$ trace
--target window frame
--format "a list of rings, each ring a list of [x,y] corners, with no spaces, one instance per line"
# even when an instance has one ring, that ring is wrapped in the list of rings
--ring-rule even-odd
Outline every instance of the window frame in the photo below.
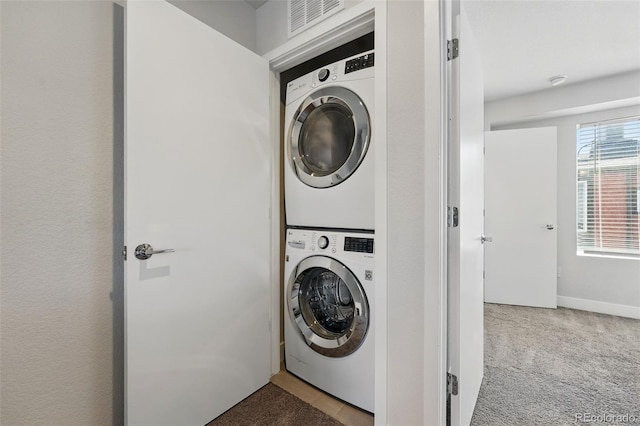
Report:
[[[575,210],[576,250],[578,255],[640,259],[640,115],[586,123],[581,123],[576,126],[576,172],[574,177],[576,184],[576,206]],[[622,174],[623,190],[618,186],[608,190],[607,186],[615,185],[616,173]],[[620,224],[619,211],[625,211],[624,224]],[[612,214],[602,210],[607,208],[615,210]],[[591,130],[594,138],[589,145]],[[627,233],[621,238],[620,233]],[[630,143],[628,148],[624,142]],[[617,207],[618,215],[614,214]],[[627,136],[627,129],[631,134]]]

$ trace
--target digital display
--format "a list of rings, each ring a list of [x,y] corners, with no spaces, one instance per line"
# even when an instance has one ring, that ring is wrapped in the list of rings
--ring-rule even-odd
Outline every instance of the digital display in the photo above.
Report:
[[[345,74],[353,72],[366,68],[374,66],[374,53],[370,53],[354,59],[347,61],[345,67]]]
[[[345,237],[344,251],[358,252],[367,253],[374,253],[374,240],[371,238],[365,238]]]

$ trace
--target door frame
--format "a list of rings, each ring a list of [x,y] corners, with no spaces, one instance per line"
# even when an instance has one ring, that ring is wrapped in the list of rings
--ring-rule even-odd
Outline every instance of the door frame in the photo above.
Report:
[[[378,0],[363,0],[294,37],[284,44],[262,56],[269,61],[271,70],[272,92],[272,123],[280,123],[279,77],[280,73],[360,36],[375,30],[376,75],[375,98],[373,133],[379,135],[387,135],[387,92],[386,88],[387,72],[387,2]],[[447,310],[446,251],[446,212],[447,176],[446,162],[448,117],[445,106],[449,96],[444,89],[448,83],[446,72],[447,63],[445,58],[440,65],[440,77],[441,95],[439,100],[441,132],[437,150],[441,153],[438,168],[440,195],[437,202],[439,212],[438,237],[439,257],[431,264],[438,269],[429,276],[438,276],[439,293],[435,295],[439,309],[436,325],[430,318],[425,336],[436,334],[438,349],[437,372],[434,378],[433,361],[425,361],[425,380],[436,380],[439,389],[437,405],[439,424],[444,425],[446,421]],[[376,281],[379,288],[387,289],[387,243],[388,239],[387,212],[387,151],[386,138],[381,138],[376,141],[375,176]],[[375,341],[375,423],[381,425],[388,423],[388,399],[387,354],[388,338],[386,325],[388,309],[388,298],[386,292],[380,291],[374,295],[374,310],[370,313],[376,317]],[[446,46],[448,23],[446,16],[449,0],[439,0],[433,9],[439,11],[441,57],[446,58]],[[273,170],[281,170],[282,164],[280,153],[282,130],[279,126],[272,126]],[[280,306],[280,288],[285,278],[280,276],[279,267],[272,270],[272,279],[274,284],[272,312],[278,313]],[[273,326],[272,374],[276,374],[280,368],[280,335],[278,327]],[[279,175],[273,174],[272,218],[281,218]],[[272,238],[275,243],[279,239],[282,225],[280,220],[272,220]],[[281,261],[279,244],[273,244],[272,265],[279,265]],[[425,389],[432,387],[432,383],[425,383]],[[271,321],[277,321],[277,313]]]
[[[272,87],[271,103],[272,111],[272,123],[280,123],[280,99],[279,95],[280,73],[365,34],[375,31],[376,73],[376,81],[386,81],[386,66],[387,6],[385,1],[365,0],[319,23],[263,56],[270,63]],[[376,251],[375,264],[377,285],[381,288],[386,288],[387,267],[386,263],[387,231],[387,221],[386,210],[387,198],[386,189],[387,173],[386,140],[380,139],[377,143],[383,143],[382,149],[377,149],[375,160],[375,211]],[[387,332],[384,326],[387,315],[387,295],[381,291],[374,294],[374,310],[369,314],[376,316],[375,343],[375,424],[387,424]],[[285,277],[280,277],[280,268],[273,268],[272,273],[273,287],[272,310],[275,314],[272,319],[272,374],[276,374],[280,369],[280,349],[281,335],[276,324],[280,307],[280,288],[283,284]],[[375,96],[376,100],[374,110],[371,114],[385,119],[376,119],[373,124],[373,133],[383,135],[387,134],[386,115],[386,84],[375,84]],[[283,144],[284,133],[279,126],[272,126],[272,169],[281,171],[280,145]],[[281,193],[279,172],[272,175],[272,219],[282,218],[280,202]],[[280,220],[272,220],[272,242],[279,241],[282,224]],[[280,244],[272,244],[272,266],[281,264]]]
[[[272,93],[271,97],[272,123],[280,123],[279,77],[282,72],[367,33],[375,31],[376,74],[375,99],[373,134],[386,135],[387,131],[387,2],[378,0],[363,0],[294,37],[284,44],[262,56],[269,61],[271,71]],[[438,390],[437,412],[438,423],[444,426],[446,421],[447,311],[446,248],[447,226],[446,204],[447,184],[446,152],[448,148],[447,133],[448,116],[446,106],[449,99],[445,89],[449,83],[446,73],[446,41],[451,30],[447,18],[450,0],[439,0],[430,10],[439,12],[440,58],[440,79],[441,95],[439,99],[441,131],[437,149],[441,153],[438,163],[438,185],[440,192],[437,203],[439,224],[432,226],[430,230],[439,229],[437,245],[439,249],[438,259],[429,264],[436,268],[429,276],[438,276],[438,294],[434,295],[438,301],[438,319],[435,325],[430,317],[425,336],[437,335],[438,354],[436,378],[434,376],[432,360],[425,360],[424,368],[425,390],[432,387],[432,380],[436,380]],[[378,288],[387,289],[387,243],[388,239],[387,212],[387,138],[379,138],[375,161],[375,178],[376,280]],[[388,338],[386,325],[388,309],[388,298],[385,291],[377,291],[374,296],[374,309],[370,314],[376,316],[375,343],[375,424],[383,425],[388,423],[388,399],[387,354]],[[279,327],[275,326],[280,308],[280,289],[285,278],[280,276],[280,269],[273,267],[272,272],[273,287],[272,324],[272,373],[276,374],[280,369],[280,336]],[[283,133],[279,125],[272,127],[272,170],[281,170],[282,160],[280,153]],[[272,220],[272,265],[279,265],[281,261],[280,233],[282,224],[280,220]],[[281,218],[279,174],[274,173],[272,177],[272,219]]]

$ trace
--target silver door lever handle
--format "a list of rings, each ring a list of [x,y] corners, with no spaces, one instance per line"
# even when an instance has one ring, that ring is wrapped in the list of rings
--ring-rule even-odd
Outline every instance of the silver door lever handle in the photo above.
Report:
[[[484,235],[486,234],[481,234],[481,235],[480,239],[482,244],[486,243],[484,242],[491,242],[493,241],[492,237],[488,237]]]
[[[135,250],[135,256],[137,259],[144,260],[148,259],[154,254],[171,253],[176,251],[173,249],[154,250],[151,245],[145,243],[137,246]]]
[[[552,224],[547,224],[546,227],[547,230],[551,230],[555,229],[555,226]]]

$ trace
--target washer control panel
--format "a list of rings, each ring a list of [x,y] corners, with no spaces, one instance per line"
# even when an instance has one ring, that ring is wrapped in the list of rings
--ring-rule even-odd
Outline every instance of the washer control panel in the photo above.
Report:
[[[302,252],[311,254],[336,255],[347,255],[356,258],[368,258],[373,259],[374,249],[374,238],[373,234],[335,231],[316,229],[288,229],[286,235],[287,252],[292,254],[298,252]]]

